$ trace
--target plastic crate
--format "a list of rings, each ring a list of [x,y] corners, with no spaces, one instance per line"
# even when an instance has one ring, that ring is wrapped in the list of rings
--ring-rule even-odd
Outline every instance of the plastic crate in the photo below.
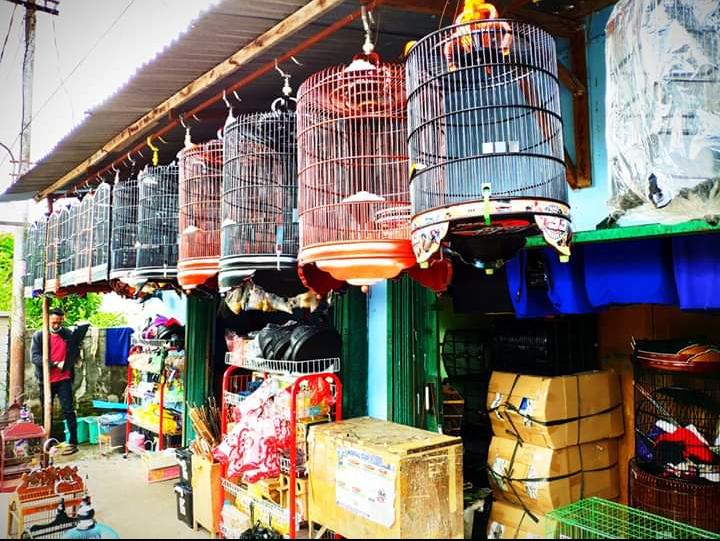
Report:
[[[619,504],[598,498],[588,498],[552,511],[546,515],[546,538],[551,539],[720,539],[720,535]]]

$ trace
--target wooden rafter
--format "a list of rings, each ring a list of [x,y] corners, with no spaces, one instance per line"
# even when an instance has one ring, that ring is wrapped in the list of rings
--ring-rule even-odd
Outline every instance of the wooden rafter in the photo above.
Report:
[[[137,140],[138,136],[166,120],[171,113],[198,95],[205,89],[219,82],[229,75],[235,73],[262,53],[286,39],[329,11],[342,4],[344,0],[312,0],[213,68],[193,81],[115,136],[97,151],[36,196],[39,200],[61,189],[94,168],[114,154],[122,151],[130,141]]]

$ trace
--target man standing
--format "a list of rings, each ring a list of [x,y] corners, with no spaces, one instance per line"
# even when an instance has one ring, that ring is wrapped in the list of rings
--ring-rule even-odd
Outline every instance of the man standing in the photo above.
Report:
[[[49,316],[50,344],[49,358],[51,391],[51,402],[57,394],[59,399],[70,436],[69,443],[63,454],[70,455],[77,452],[77,421],[74,409],[73,384],[75,363],[80,353],[80,345],[90,325],[79,325],[73,332],[63,327],[64,313],[61,309],[52,309]],[[37,331],[33,336],[31,349],[32,357],[32,362],[35,366],[36,377],[40,387],[40,400],[42,405],[44,392],[43,379],[43,344],[42,331]]]

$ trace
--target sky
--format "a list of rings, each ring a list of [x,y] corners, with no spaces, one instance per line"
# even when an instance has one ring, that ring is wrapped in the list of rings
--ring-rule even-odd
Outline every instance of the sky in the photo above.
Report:
[[[175,39],[201,11],[217,2],[209,0],[60,0],[58,16],[37,12],[35,69],[31,153],[31,161],[39,160],[51,150],[57,142],[85,117],[86,113],[111,95],[129,79],[135,71]],[[24,7],[0,0],[0,49],[10,24],[13,20],[3,58],[0,63],[0,142],[10,146],[17,159],[20,152],[19,141],[22,113],[22,65],[24,46]],[[0,147],[0,193],[10,183],[12,171],[7,152]],[[2,204],[0,210],[3,219],[18,219],[23,204]],[[30,210],[31,219],[43,211],[39,208]]]

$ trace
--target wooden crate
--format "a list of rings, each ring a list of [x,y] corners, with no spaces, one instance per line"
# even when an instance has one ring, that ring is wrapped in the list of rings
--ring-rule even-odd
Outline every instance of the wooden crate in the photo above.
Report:
[[[300,522],[307,522],[308,516],[308,479],[296,478],[295,482],[296,488],[296,515],[300,517]],[[281,474],[280,479],[280,505],[285,509],[289,509],[290,495],[290,475]]]
[[[324,526],[346,538],[416,538],[463,538],[463,488],[461,439],[442,435],[366,417],[312,427],[309,440],[309,522]]]
[[[193,511],[194,528],[201,526],[215,536],[219,533],[219,523],[220,513],[223,502],[223,497],[221,481],[221,464],[213,463],[199,455],[194,454],[191,461],[192,467]]]

